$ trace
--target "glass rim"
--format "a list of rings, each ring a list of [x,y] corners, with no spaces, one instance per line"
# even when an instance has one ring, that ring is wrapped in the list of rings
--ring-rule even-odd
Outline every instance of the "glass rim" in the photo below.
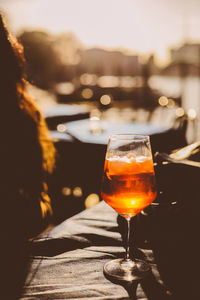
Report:
[[[114,134],[110,136],[109,139],[110,140],[131,140],[135,139],[137,141],[147,140],[150,141],[150,136],[145,134]]]

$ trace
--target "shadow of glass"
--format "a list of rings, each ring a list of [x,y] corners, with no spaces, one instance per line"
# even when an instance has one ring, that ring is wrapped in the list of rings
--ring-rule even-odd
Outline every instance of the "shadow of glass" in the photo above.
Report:
[[[170,294],[168,290],[160,283],[158,281],[155,277],[152,272],[149,272],[147,276],[140,280],[135,280],[131,282],[120,281],[112,278],[104,272],[104,276],[110,281],[115,284],[122,286],[127,292],[131,300],[134,300],[146,297],[146,299],[151,300],[157,300],[155,299],[163,300],[167,300],[172,299]],[[140,288],[139,286],[140,283]]]
[[[104,272],[104,274],[105,278],[109,280],[111,282],[118,285],[122,286],[127,292],[131,300],[136,300],[137,298],[136,294],[137,290],[138,284],[139,281],[130,282],[120,281],[116,279],[114,279]]]
[[[171,299],[171,295],[167,289],[162,284],[158,282],[158,278],[155,277],[151,271],[150,275],[142,280],[141,281],[141,286],[148,300],[156,300],[154,299],[164,300]]]

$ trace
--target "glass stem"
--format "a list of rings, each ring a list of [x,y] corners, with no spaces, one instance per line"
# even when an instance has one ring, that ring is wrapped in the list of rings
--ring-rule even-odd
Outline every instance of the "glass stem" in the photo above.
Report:
[[[130,222],[131,218],[127,218],[126,221],[127,219],[127,234],[126,249],[125,260],[129,260],[130,258]]]

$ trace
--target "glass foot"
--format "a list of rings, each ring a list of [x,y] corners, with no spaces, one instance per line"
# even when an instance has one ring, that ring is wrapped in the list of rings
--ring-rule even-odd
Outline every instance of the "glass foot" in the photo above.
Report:
[[[108,262],[104,265],[104,272],[107,277],[112,280],[119,281],[129,282],[129,283],[133,281],[142,279],[143,278],[147,275],[148,275],[151,270],[151,268],[147,262],[137,259],[133,261],[129,259],[128,260],[122,259],[116,259]]]

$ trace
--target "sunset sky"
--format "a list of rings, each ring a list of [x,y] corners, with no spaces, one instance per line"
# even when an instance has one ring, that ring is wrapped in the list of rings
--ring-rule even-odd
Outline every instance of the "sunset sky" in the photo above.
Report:
[[[158,60],[162,63],[166,63],[168,56],[168,52],[171,47],[178,47],[184,40],[191,41],[200,42],[200,0],[0,0],[0,7],[6,16],[9,27],[15,33],[23,29],[44,28],[54,33],[67,31],[73,31],[83,44],[88,47],[99,46],[109,48],[124,48],[134,52],[145,54],[156,53]]]

